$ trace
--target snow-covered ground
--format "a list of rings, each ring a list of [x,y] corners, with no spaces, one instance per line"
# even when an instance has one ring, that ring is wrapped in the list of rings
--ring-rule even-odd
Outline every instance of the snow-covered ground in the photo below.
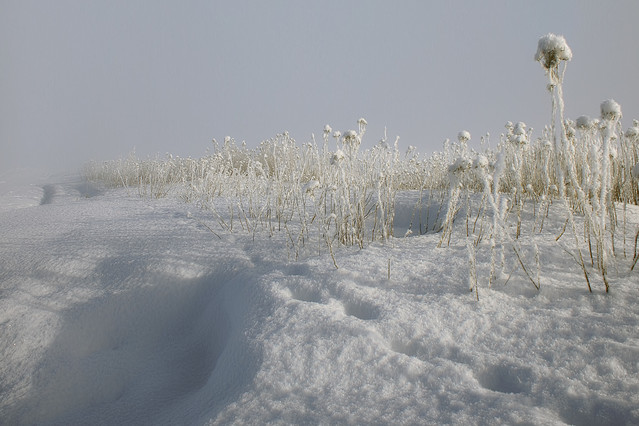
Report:
[[[480,300],[469,292],[468,255],[464,238],[453,238],[450,247],[436,248],[440,235],[435,233],[372,244],[364,249],[338,248],[336,270],[327,251],[292,260],[284,236],[225,232],[211,214],[171,197],[160,200],[141,199],[125,189],[103,190],[72,177],[28,181],[7,173],[0,182],[0,424],[30,424],[300,424],[583,424],[610,425],[639,424],[639,271],[630,272],[625,260],[611,274],[611,292],[606,295],[596,274],[591,295],[578,265],[555,240],[564,221],[549,223],[538,240],[541,258],[541,291],[536,290],[520,268],[513,267],[512,277],[487,288],[489,254],[481,250],[477,254]],[[627,214],[631,235],[639,224],[637,208]]]

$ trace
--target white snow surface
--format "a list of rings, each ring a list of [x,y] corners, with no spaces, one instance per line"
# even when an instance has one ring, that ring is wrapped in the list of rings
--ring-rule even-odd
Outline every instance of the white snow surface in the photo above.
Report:
[[[229,233],[220,228],[212,214],[172,197],[160,200],[143,199],[127,189],[100,189],[72,178],[10,187],[5,177],[0,216],[0,423],[8,425],[331,424],[484,424],[537,425],[585,424],[610,425],[639,424],[639,273],[622,264],[611,275],[611,292],[607,295],[595,277],[591,295],[579,267],[552,238],[539,238],[542,289],[538,292],[519,268],[509,280],[486,286],[490,255],[480,250],[477,254],[480,301],[469,291],[466,240],[453,238],[450,247],[436,248],[440,235],[432,232],[359,248],[337,248],[337,270],[325,249],[292,260],[284,235]],[[399,194],[397,223],[407,225],[410,214],[410,194]],[[628,209],[629,227],[638,227],[637,209]],[[559,220],[547,230],[557,235],[564,222]]]

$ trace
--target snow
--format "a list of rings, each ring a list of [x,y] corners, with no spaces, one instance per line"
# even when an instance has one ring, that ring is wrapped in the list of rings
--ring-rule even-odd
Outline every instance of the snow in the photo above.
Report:
[[[38,182],[43,182],[46,178],[43,174],[26,169],[7,171],[0,173],[0,211],[4,211],[33,206],[40,204],[42,200],[46,201],[43,196],[46,188],[42,185],[38,185]],[[53,186],[46,186],[48,193],[53,190]]]
[[[588,293],[580,267],[565,253],[561,242],[540,234],[533,237],[541,255],[540,292],[533,287],[521,269],[515,268],[506,285],[503,280],[487,288],[490,254],[479,249],[476,254],[480,301],[469,292],[466,238],[452,237],[450,246],[436,248],[441,236],[436,231],[358,248],[336,248],[337,270],[325,249],[294,260],[287,248],[285,235],[230,233],[219,227],[214,216],[172,196],[159,200],[142,199],[133,191],[96,188],[73,177],[10,181],[11,174],[2,177],[0,224],[0,411],[3,424],[316,424],[639,424],[639,297],[636,274],[623,262],[611,273],[611,293],[593,278],[594,293]],[[399,193],[395,234],[403,235],[414,215],[415,194]],[[639,227],[639,209],[627,206],[629,235]],[[549,235],[558,235],[564,222],[552,215],[543,229]]]

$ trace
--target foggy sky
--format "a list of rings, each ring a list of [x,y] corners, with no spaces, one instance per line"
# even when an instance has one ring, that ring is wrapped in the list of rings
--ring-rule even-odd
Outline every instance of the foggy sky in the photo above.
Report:
[[[413,144],[422,154],[439,150],[445,138],[454,139],[460,130],[470,130],[475,145],[487,131],[495,145],[506,121],[523,121],[535,128],[536,137],[550,120],[550,100],[542,67],[533,60],[539,37],[549,32],[564,35],[574,54],[568,65],[564,85],[567,117],[598,116],[600,102],[611,97],[621,104],[626,128],[639,116],[637,72],[639,68],[639,1],[564,1],[302,1],[166,1],[0,0],[0,171],[27,165],[55,170],[79,168],[86,162],[122,158],[134,149],[139,157],[170,154],[197,157],[204,155],[212,139],[223,140],[227,135],[253,146],[286,130],[300,143],[309,141],[314,132],[319,142],[325,123],[338,130],[356,129],[360,116],[370,123],[363,144],[370,147],[382,137],[386,126],[390,140],[399,135],[402,150]]]

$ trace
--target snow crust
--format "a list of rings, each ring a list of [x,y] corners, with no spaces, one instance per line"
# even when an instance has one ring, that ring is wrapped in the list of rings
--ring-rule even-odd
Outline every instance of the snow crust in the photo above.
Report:
[[[0,214],[0,411],[3,424],[304,424],[639,424],[639,298],[637,274],[621,268],[614,275],[612,293],[588,293],[579,268],[552,239],[540,238],[541,291],[534,289],[519,269],[507,281],[482,289],[479,302],[468,291],[466,240],[453,238],[450,247],[436,249],[440,236],[434,231],[360,249],[342,247],[335,252],[340,269],[335,269],[327,252],[309,253],[296,261],[289,258],[285,236],[230,234],[217,227],[213,216],[174,199],[146,200],[127,193],[127,189],[105,190],[69,179],[3,189],[6,197],[31,201],[4,206]],[[416,194],[400,193],[397,200],[397,232],[403,235],[413,217]],[[478,251],[476,261],[479,278],[488,276],[489,255]],[[639,211],[628,207],[628,228],[639,226]],[[559,233],[564,222],[552,216],[544,230]]]

